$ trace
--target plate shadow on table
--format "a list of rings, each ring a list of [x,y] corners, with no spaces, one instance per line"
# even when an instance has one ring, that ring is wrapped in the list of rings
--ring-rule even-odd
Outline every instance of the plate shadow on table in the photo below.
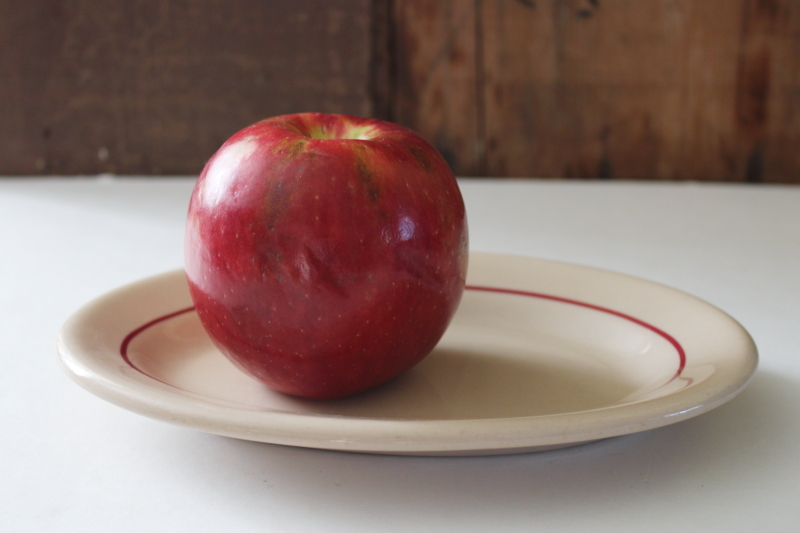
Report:
[[[218,484],[222,475],[236,512],[262,516],[264,498],[280,497],[313,501],[316,511],[344,520],[349,513],[390,516],[409,506],[426,509],[427,517],[446,517],[454,512],[471,512],[481,516],[499,512],[556,517],[555,513],[573,513],[578,503],[582,513],[607,512],[610,505],[640,505],[643,510],[665,495],[687,490],[687,503],[702,501],[703,490],[734,490],[764,482],[768,476],[781,475],[785,454],[795,446],[789,442],[796,420],[787,420],[785,406],[800,404],[800,384],[773,372],[759,371],[746,390],[730,402],[704,415],[668,427],[554,451],[505,456],[444,458],[379,456],[286,447],[230,439],[186,430],[186,447],[201,448],[208,467],[188,461],[180,450],[175,450],[176,469],[200,484]]]

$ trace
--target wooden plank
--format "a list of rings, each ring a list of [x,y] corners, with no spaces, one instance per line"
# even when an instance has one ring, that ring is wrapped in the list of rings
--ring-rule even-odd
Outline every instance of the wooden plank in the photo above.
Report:
[[[442,151],[458,175],[472,175],[800,182],[800,33],[800,3],[795,0],[300,0],[293,2],[198,0],[139,0],[102,6],[88,0],[0,2],[0,174],[196,173],[221,142],[234,131],[265,116],[308,110],[351,113],[389,118],[417,129]]]
[[[736,131],[739,151],[744,159],[744,179],[748,181],[800,182],[800,61],[800,3],[774,0],[746,0],[743,5],[743,23],[737,68],[736,99]]]
[[[194,174],[229,135],[252,122],[273,115],[310,110],[368,115],[373,112],[371,91],[371,0],[297,0],[290,2],[203,0],[137,0],[99,4],[90,0],[34,1],[0,3],[0,174],[91,174],[103,172],[147,174]]]
[[[800,38],[800,4],[792,0],[478,0],[471,1],[395,0],[395,7],[401,83],[397,83],[398,119],[415,127],[442,148],[453,151],[449,158],[458,175],[479,175],[644,179],[669,179],[800,182]],[[446,60],[455,47],[472,56],[457,62]],[[472,38],[458,21],[475,20]]]
[[[392,114],[393,119],[416,130],[438,147],[454,170],[462,174],[478,174],[482,172],[483,150],[478,132],[481,103],[477,97],[475,34],[476,22],[473,2],[442,0],[394,0],[395,54],[396,60],[395,99]]]
[[[533,6],[520,3],[485,2],[487,91],[489,167],[511,175],[538,175],[571,177],[693,179],[719,176],[724,157],[725,133],[730,139],[740,12],[710,2],[540,1]]]

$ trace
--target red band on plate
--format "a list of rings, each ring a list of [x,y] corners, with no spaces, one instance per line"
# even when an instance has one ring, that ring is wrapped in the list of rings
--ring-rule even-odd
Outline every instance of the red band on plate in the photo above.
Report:
[[[580,301],[546,294],[519,290],[492,287],[468,285],[466,289],[471,290],[492,292],[538,298],[575,305],[609,314],[627,320],[647,329],[657,334],[669,342],[677,351],[679,358],[679,366],[676,373],[676,377],[680,375],[684,368],[686,363],[686,357],[685,350],[676,339],[664,331],[640,319],[611,309]]]
[[[519,290],[492,287],[468,285],[467,290],[483,291],[544,299],[578,306],[606,313],[626,320],[652,331],[666,340],[676,349],[679,357],[679,365],[675,377],[679,377],[686,364],[686,356],[685,351],[679,342],[673,337],[664,331],[638,318],[611,309],[580,301],[546,294]],[[159,317],[146,323],[127,334],[120,345],[120,355],[128,365],[141,372],[129,359],[128,350],[130,343],[135,337],[147,329],[159,323],[169,319],[194,310],[192,306]]]

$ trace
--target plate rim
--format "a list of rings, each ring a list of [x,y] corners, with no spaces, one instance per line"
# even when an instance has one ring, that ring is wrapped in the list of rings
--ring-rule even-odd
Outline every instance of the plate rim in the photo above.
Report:
[[[558,261],[517,255],[471,252],[469,257],[497,261],[505,260],[592,273],[650,287],[692,300],[725,318],[732,329],[738,331],[743,340],[741,368],[723,383],[702,384],[670,394],[655,399],[574,412],[503,418],[429,420],[387,419],[249,409],[196,398],[170,391],[172,387],[142,373],[135,379],[123,370],[98,363],[80,345],[91,332],[91,324],[86,323],[92,314],[149,285],[169,282],[184,275],[181,268],[141,279],[108,292],[84,305],[65,322],[58,334],[56,346],[60,365],[71,378],[88,391],[123,408],[149,417],[215,434],[255,441],[332,450],[405,455],[476,455],[517,453],[550,449],[648,430],[685,420],[714,409],[733,398],[747,386],[758,366],[758,351],[752,338],[742,325],[722,310],[698,298],[663,284],[608,270]],[[110,359],[126,364],[116,349],[116,354],[104,354]],[[132,325],[131,331],[145,323]]]

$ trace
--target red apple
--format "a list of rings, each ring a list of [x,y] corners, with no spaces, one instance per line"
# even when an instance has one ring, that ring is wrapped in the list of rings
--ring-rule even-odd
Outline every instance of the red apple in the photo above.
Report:
[[[218,348],[243,370],[277,391],[317,399],[341,398],[375,387],[411,368],[434,348],[453,316],[463,292],[468,257],[465,207],[453,173],[436,149],[411,130],[395,124],[352,116],[309,113],[274,117],[249,126],[232,136],[207,163],[192,194],[188,215],[185,254],[190,291],[201,322]]]

